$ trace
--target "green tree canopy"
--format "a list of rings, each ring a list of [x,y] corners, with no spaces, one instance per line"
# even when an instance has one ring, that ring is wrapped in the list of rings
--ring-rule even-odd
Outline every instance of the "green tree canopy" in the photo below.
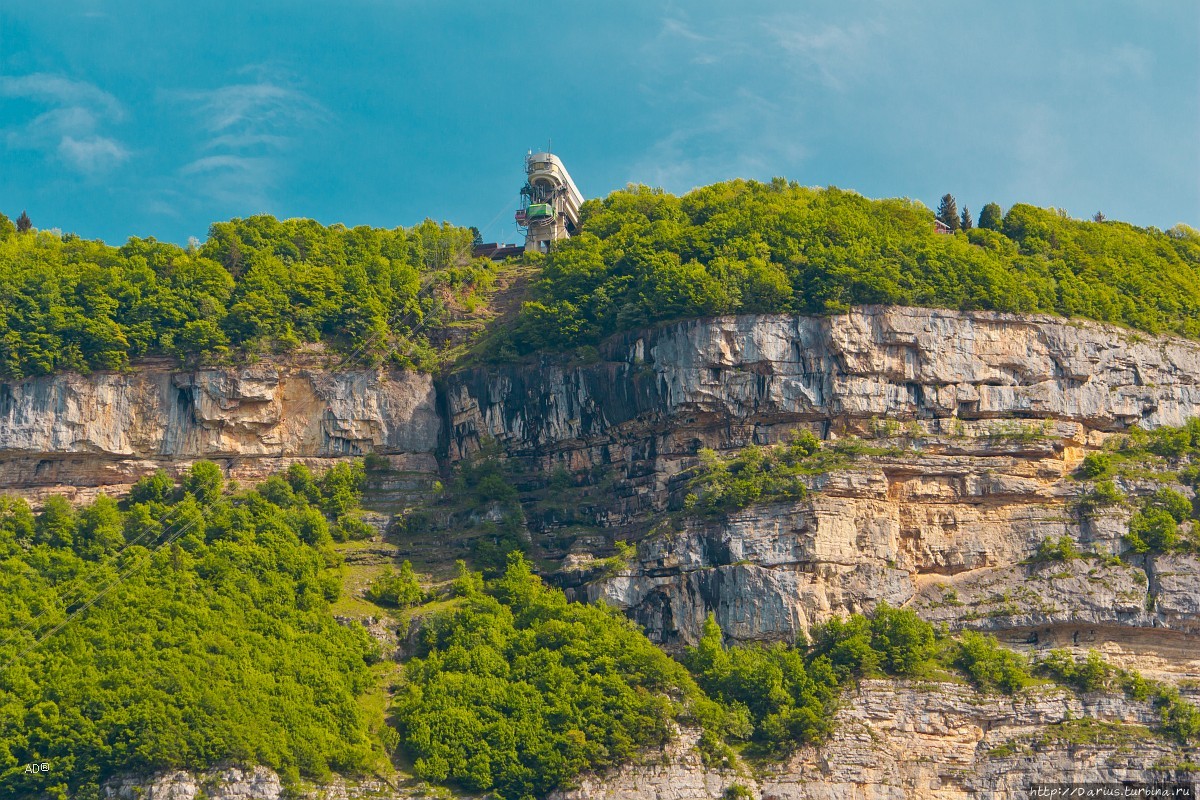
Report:
[[[378,647],[361,626],[339,626],[329,609],[339,592],[338,559],[325,538],[309,536],[315,518],[327,525],[320,508],[329,498],[292,493],[283,504],[259,491],[222,495],[215,465],[199,462],[179,489],[161,475],[141,479],[135,493],[121,504],[103,496],[80,509],[52,496],[35,516],[24,501],[0,496],[0,705],[0,800],[45,796],[100,797],[100,785],[114,774],[177,768],[199,769],[224,763],[271,766],[290,780],[364,771],[384,749],[372,739],[358,696],[372,683],[368,668],[378,657]],[[49,774],[25,773],[25,765],[45,761],[55,765]],[[355,504],[338,501],[345,514]]]
[[[779,180],[768,184],[738,180],[697,189],[680,198],[639,185],[584,204],[580,234],[557,245],[544,260],[541,275],[514,326],[499,332],[493,341],[497,356],[591,344],[612,333],[681,318],[731,313],[837,312],[856,304],[892,304],[1021,312],[1047,312],[1117,323],[1147,331],[1200,337],[1200,237],[1180,228],[1167,233],[1117,222],[1098,223],[1071,219],[1055,211],[1017,204],[997,223],[998,205],[985,206],[980,227],[954,236],[936,235],[930,210],[909,200],[872,200],[836,188],[814,189]]]
[[[366,360],[392,356],[406,366],[429,346],[424,328],[445,309],[436,287],[445,284],[451,291],[490,284],[492,262],[471,260],[471,231],[427,220],[412,228],[383,229],[322,225],[307,219],[280,220],[262,215],[212,224],[207,241],[198,248],[182,248],[150,238],[131,238],[122,248],[47,232],[19,236],[11,226],[0,225],[0,290],[7,301],[0,306],[0,376],[21,377],[65,370],[87,371],[124,368],[134,358],[155,354],[217,359],[234,350],[246,353],[290,350],[306,342],[326,342]]]
[[[981,210],[978,222],[980,228],[997,231],[1001,229],[1003,216],[1003,212],[1001,208],[998,204],[992,202],[985,205]]]

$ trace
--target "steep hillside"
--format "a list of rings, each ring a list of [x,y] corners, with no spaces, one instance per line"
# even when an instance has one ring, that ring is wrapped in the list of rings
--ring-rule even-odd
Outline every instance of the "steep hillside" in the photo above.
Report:
[[[566,356],[452,372],[435,381],[415,373],[362,370],[334,375],[296,361],[238,368],[46,377],[9,384],[0,444],[12,488],[35,496],[80,491],[53,478],[67,473],[90,483],[84,494],[123,490],[139,470],[216,457],[247,481],[294,461],[326,463],[344,454],[376,452],[365,502],[394,517],[387,538],[344,546],[346,596],[336,608],[346,624],[364,624],[398,660],[415,652],[403,640],[409,625],[437,609],[396,612],[363,597],[388,564],[407,558],[436,582],[453,576],[456,557],[494,571],[510,550],[524,550],[550,580],[578,599],[603,600],[624,610],[652,639],[681,656],[711,612],[730,643],[791,642],[846,614],[872,611],[883,600],[954,630],[987,630],[1037,662],[1062,649],[1082,659],[1094,648],[1112,669],[1133,670],[1196,700],[1200,600],[1195,523],[1171,498],[1195,501],[1192,420],[1200,415],[1200,344],[1051,317],[867,306],[839,316],[745,316],[686,322],[614,337],[585,359]],[[755,797],[830,797],[853,785],[864,797],[1013,797],[1028,781],[1190,780],[1196,743],[1165,732],[1162,702],[1113,678],[1069,691],[1038,683],[1010,697],[963,687],[961,677],[935,670],[917,682],[866,680],[844,694],[829,738],[780,757],[746,756],[721,764],[688,749],[697,733],[684,720],[680,738],[615,771],[586,778],[572,796],[716,798],[740,784]],[[239,772],[201,777],[222,792],[282,792],[269,774]],[[419,797],[401,749],[398,777],[377,778],[344,790]],[[1181,515],[1166,540],[1159,508]],[[762,477],[788,463],[791,477],[767,484]],[[163,775],[156,791],[198,779]],[[145,776],[123,779],[128,793],[147,785]]]
[[[584,205],[580,234],[545,254],[500,264],[471,259],[469,231],[442,224],[383,230],[257,217],[213,225],[206,243],[184,249],[138,238],[119,248],[1,223],[0,403],[0,555],[4,559],[0,700],[0,797],[241,798],[255,797],[742,798],[1009,798],[1040,782],[1197,784],[1200,738],[1200,235],[1184,225],[1165,232],[1016,205],[982,230],[938,235],[924,206],[777,181],[721,183],[678,197],[636,186]]]

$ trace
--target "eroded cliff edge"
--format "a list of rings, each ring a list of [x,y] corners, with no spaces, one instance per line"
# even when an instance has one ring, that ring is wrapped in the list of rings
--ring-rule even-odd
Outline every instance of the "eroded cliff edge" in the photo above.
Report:
[[[459,371],[442,377],[370,370],[331,373],[317,364],[283,362],[236,369],[176,370],[164,364],[122,375],[56,376],[0,386],[0,486],[25,493],[120,491],[145,471],[211,457],[234,477],[252,480],[290,462],[384,452],[398,469],[429,475],[486,450],[503,458],[517,477],[529,545],[558,582],[582,597],[620,605],[658,641],[674,649],[691,642],[709,610],[737,641],[790,639],[832,615],[869,609],[881,600],[912,607],[930,620],[992,631],[1019,648],[1096,647],[1110,660],[1174,682],[1200,679],[1200,564],[1192,556],[1158,555],[1112,560],[1101,557],[1122,550],[1129,511],[1119,507],[1083,516],[1077,509],[1085,486],[1072,474],[1086,451],[1131,426],[1179,425],[1200,414],[1200,344],[1057,318],[895,308],[865,308],[837,317],[755,316],[688,322],[616,337],[586,359],[555,358]],[[1123,729],[1085,750],[1035,733],[1079,716],[1067,701],[1035,701],[1036,713],[942,687],[894,690],[871,686],[847,704],[836,739],[753,786],[765,796],[820,798],[853,788],[863,796],[1008,796],[1005,772],[1105,780],[1152,775],[1155,764],[1185,765],[1198,759],[1164,745],[1130,744]],[[814,494],[804,500],[756,505],[723,518],[678,514],[700,448],[724,451],[779,441],[801,426],[830,441],[859,436],[871,446],[846,466],[814,478]],[[685,774],[634,771],[592,783],[589,796],[712,797],[734,778],[675,759]],[[1093,557],[1050,566],[1031,559],[1044,540],[1065,536]],[[1122,725],[1147,723],[1146,710],[1114,700],[1095,716]],[[636,553],[616,568],[606,559],[619,539],[637,543]],[[913,734],[922,736],[924,767],[903,762]],[[1008,725],[1028,736],[1013,750],[995,733]],[[1155,482],[1128,478],[1120,487],[1132,497],[1151,490]],[[642,793],[661,774],[676,792]],[[429,538],[450,549],[455,531],[447,526]]]
[[[536,474],[564,467],[580,484],[605,487],[564,511],[529,506],[530,526],[564,564],[563,581],[588,597],[622,605],[661,643],[678,645],[692,641],[707,611],[715,611],[727,635],[740,640],[789,639],[834,614],[868,609],[882,599],[898,605],[912,604],[939,622],[1012,632],[1013,643],[1095,642],[1165,668],[1199,676],[1200,661],[1191,645],[1199,607],[1194,558],[1151,555],[1138,564],[1076,565],[1077,576],[1027,563],[1043,540],[1068,535],[1086,552],[1109,554],[1120,551],[1129,513],[1120,509],[1084,516],[1075,509],[1085,486],[1071,475],[1087,449],[1132,426],[1179,425],[1200,413],[1200,344],[1184,340],[1146,338],[1118,328],[1039,317],[897,308],[866,308],[838,317],[744,317],[688,322],[609,341],[595,364],[546,363],[526,367],[461,373],[447,381],[451,457],[462,457],[492,439]],[[800,425],[828,439],[858,434],[872,441],[873,453],[816,480],[816,493],[805,501],[752,506],[723,519],[684,519],[656,532],[654,523],[679,504],[683,474],[703,446],[723,450],[778,441]],[[585,569],[598,541],[640,540],[637,556],[620,574],[598,577]],[[1149,653],[1146,632],[1161,646],[1162,658]],[[1146,489],[1135,482],[1123,487],[1133,494]],[[1098,635],[1097,625],[1122,631]]]
[[[432,376],[413,372],[360,369],[333,372],[316,361],[292,358],[245,367],[181,370],[164,361],[149,361],[130,373],[62,374],[0,384],[0,488],[35,498],[54,491],[85,501],[97,492],[122,493],[139,477],[159,467],[175,470],[201,458],[221,463],[231,478],[254,481],[297,460],[316,462],[377,451],[393,455],[397,468],[434,473],[440,424]]]

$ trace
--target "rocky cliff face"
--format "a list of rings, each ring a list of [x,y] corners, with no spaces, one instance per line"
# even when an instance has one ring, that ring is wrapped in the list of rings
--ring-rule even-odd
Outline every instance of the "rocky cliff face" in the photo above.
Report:
[[[642,539],[635,559],[620,574],[588,582],[588,572],[564,573],[588,598],[624,606],[658,641],[675,646],[693,641],[705,614],[714,611],[727,634],[740,640],[789,639],[833,615],[868,609],[881,599],[896,605],[913,604],[931,619],[1003,632],[1016,644],[1103,642],[1115,655],[1196,676],[1197,661],[1168,655],[1196,633],[1200,593],[1193,560],[1160,556],[1132,565],[1107,565],[1093,558],[1065,568],[1026,563],[1044,540],[1067,535],[1084,551],[1105,554],[1121,550],[1128,510],[1082,515],[1074,507],[1084,487],[1071,476],[1086,449],[1131,426],[1179,425],[1200,413],[1200,344],[1181,340],[1149,339],[1115,328],[1051,318],[872,307],[839,318],[745,317],[686,323],[610,341],[599,363],[574,366],[550,363],[520,369],[482,370],[451,377],[447,390],[452,455],[469,453],[486,439],[499,441],[512,458],[609,479],[608,501],[588,510],[591,534],[564,564],[585,563],[598,534]],[[681,472],[694,464],[700,446],[724,450],[773,442],[801,425],[829,438],[862,435],[872,447],[847,467],[815,479],[816,494],[807,501],[754,506],[723,519],[682,519],[663,526],[662,513],[678,505]],[[548,540],[571,528],[549,521],[541,533]],[[1163,658],[1151,655],[1151,641],[1162,642]]]
[[[1149,426],[1182,424],[1200,408],[1200,345],[1184,340],[1150,339],[1123,329],[1056,318],[889,307],[864,309],[838,317],[752,316],[689,322],[621,337],[606,344],[599,364],[571,367],[549,362],[525,369],[482,369],[452,377],[448,391],[455,453],[469,451],[483,436],[499,440],[515,452],[568,450],[620,442],[649,428],[672,446],[687,432],[711,430],[719,424],[730,443],[767,440],[772,429],[801,422],[834,423],[874,417],[971,420],[1017,418],[1068,420],[1085,426],[1086,432],[1122,430],[1134,422]]]
[[[1151,736],[1146,726],[1154,721],[1149,709],[1109,697],[1073,697],[1059,690],[1038,691],[1019,699],[984,696],[958,685],[864,681],[854,695],[847,697],[832,739],[820,748],[804,748],[785,764],[752,775],[705,767],[690,749],[686,733],[662,762],[630,766],[602,779],[585,780],[577,790],[561,793],[554,800],[705,800],[722,797],[731,787],[742,786],[754,800],[890,800],[894,798],[985,799],[1026,798],[1029,787],[1039,784],[1162,784],[1197,789],[1200,785],[1185,750]]]
[[[866,681],[842,703],[833,737],[819,748],[803,748],[786,762],[754,771],[704,765],[695,748],[699,732],[686,729],[663,751],[603,776],[585,776],[574,789],[552,794],[549,800],[719,800],[739,786],[754,800],[896,800],[904,798],[951,800],[1007,800],[1027,797],[1029,787],[1039,784],[1157,784],[1200,789],[1194,761],[1197,754],[1152,735],[1150,728],[1158,719],[1149,705],[1103,695],[1076,696],[1057,688],[1035,690],[1016,698],[983,695],[958,684]],[[287,797],[277,776],[267,769],[245,770],[233,768],[196,775],[180,771],[147,778],[112,781],[106,788],[106,797],[115,800],[251,800]],[[444,795],[418,786],[396,786],[376,779],[357,783],[338,781],[300,793],[311,800],[413,800]]]
[[[952,627],[990,630],[1016,648],[1099,648],[1109,660],[1173,682],[1200,678],[1200,561],[1188,555],[1105,558],[1121,549],[1130,511],[1118,507],[1083,515],[1077,505],[1085,486],[1072,475],[1087,450],[1131,426],[1179,425],[1200,414],[1200,344],[1054,318],[900,308],[864,308],[839,317],[759,316],[688,322],[615,338],[587,363],[560,359],[456,372],[435,383],[427,376],[369,371],[334,373],[298,362],[237,369],[173,370],[164,364],[126,375],[56,376],[0,386],[0,486],[23,492],[120,490],[148,470],[212,457],[237,477],[253,479],[289,462],[384,451],[403,469],[432,474],[495,444],[518,478],[530,542],[543,562],[558,565],[553,577],[578,597],[617,604],[669,649],[692,643],[710,610],[734,640],[791,640],[822,620],[889,601]],[[662,760],[591,781],[570,797],[716,798],[735,782],[764,798],[1015,797],[1031,781],[1147,780],[1198,759],[1144,733],[1153,711],[1113,698],[1074,699],[1050,691],[1019,700],[982,697],[955,685],[907,686],[870,683],[846,703],[834,742],[754,779],[707,770],[685,746]],[[816,477],[808,500],[757,505],[721,518],[678,514],[700,448],[723,451],[776,442],[802,426],[830,442],[860,436],[863,446],[840,468]],[[1062,564],[1031,559],[1045,540],[1065,536],[1089,556]],[[597,566],[621,538],[638,544],[624,568]],[[1149,492],[1156,482],[1129,479],[1120,484],[1132,497]],[[1101,729],[1079,731],[1072,721],[1085,716],[1104,721]]]
[[[297,460],[318,460],[356,455],[376,450],[395,455],[397,467],[420,471],[437,471],[435,455],[440,428],[433,380],[417,373],[364,370],[334,372],[297,360],[239,368],[180,371],[163,362],[151,362],[134,372],[38,377],[19,382],[0,383],[0,486],[33,497],[56,491],[85,500],[100,490],[121,493],[138,477],[161,466],[173,471],[201,458],[222,463],[231,478],[254,480]]]

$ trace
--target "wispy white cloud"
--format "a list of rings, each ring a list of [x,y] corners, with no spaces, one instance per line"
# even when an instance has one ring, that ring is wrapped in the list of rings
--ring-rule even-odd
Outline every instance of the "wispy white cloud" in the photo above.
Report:
[[[179,174],[190,179],[195,190],[219,202],[244,207],[264,208],[270,204],[270,195],[285,170],[287,153],[300,135],[324,124],[331,116],[326,109],[306,94],[282,79],[268,75],[263,68],[248,68],[242,72],[257,72],[255,79],[207,90],[170,92],[166,96],[172,101],[183,106],[206,135],[198,145],[193,159],[179,168]]]
[[[884,33],[884,27],[878,20],[858,21],[848,25],[815,25],[800,17],[787,17],[775,20],[764,27],[779,49],[811,77],[830,89],[842,91],[863,73],[876,39]]]
[[[72,80],[61,76],[43,73],[36,73],[23,76],[0,76],[0,96],[25,98],[62,106],[76,106],[100,108],[119,120],[124,114],[122,106],[112,95],[87,82]]]
[[[297,89],[268,82],[257,82],[231,85],[207,91],[177,93],[179,99],[191,105],[202,125],[213,133],[234,132],[257,132],[292,128],[321,121],[327,114],[322,106]]]
[[[813,151],[806,139],[814,134],[814,115],[819,115],[830,94],[845,95],[859,91],[881,67],[879,52],[887,26],[881,14],[845,15],[833,22],[795,11],[748,15],[734,11],[700,15],[678,5],[660,18],[658,31],[646,41],[639,54],[647,66],[636,89],[648,107],[648,125],[660,130],[631,168],[631,174],[675,192],[709,182],[738,176],[760,178],[797,172]]]
[[[107,171],[127,160],[131,153],[122,143],[104,130],[108,126],[119,122],[125,118],[125,109],[115,97],[92,84],[50,74],[37,73],[23,76],[0,76],[0,97],[27,100],[50,108],[27,122],[2,128],[4,143],[11,149],[35,149],[55,156],[68,167],[80,173],[93,174]]]
[[[62,138],[59,144],[58,153],[64,160],[81,172],[94,173],[125,161],[129,156],[128,151],[113,139],[95,136],[81,139],[68,135]]]
[[[697,43],[704,43],[712,41],[712,37],[699,33],[684,20],[677,17],[668,17],[663,20],[662,27],[663,34],[667,36],[680,38]]]
[[[679,192],[712,181],[738,177],[767,178],[803,161],[809,154],[791,121],[792,109],[783,107],[743,88],[725,101],[721,107],[698,118],[692,118],[655,142],[630,171],[638,180]]]

